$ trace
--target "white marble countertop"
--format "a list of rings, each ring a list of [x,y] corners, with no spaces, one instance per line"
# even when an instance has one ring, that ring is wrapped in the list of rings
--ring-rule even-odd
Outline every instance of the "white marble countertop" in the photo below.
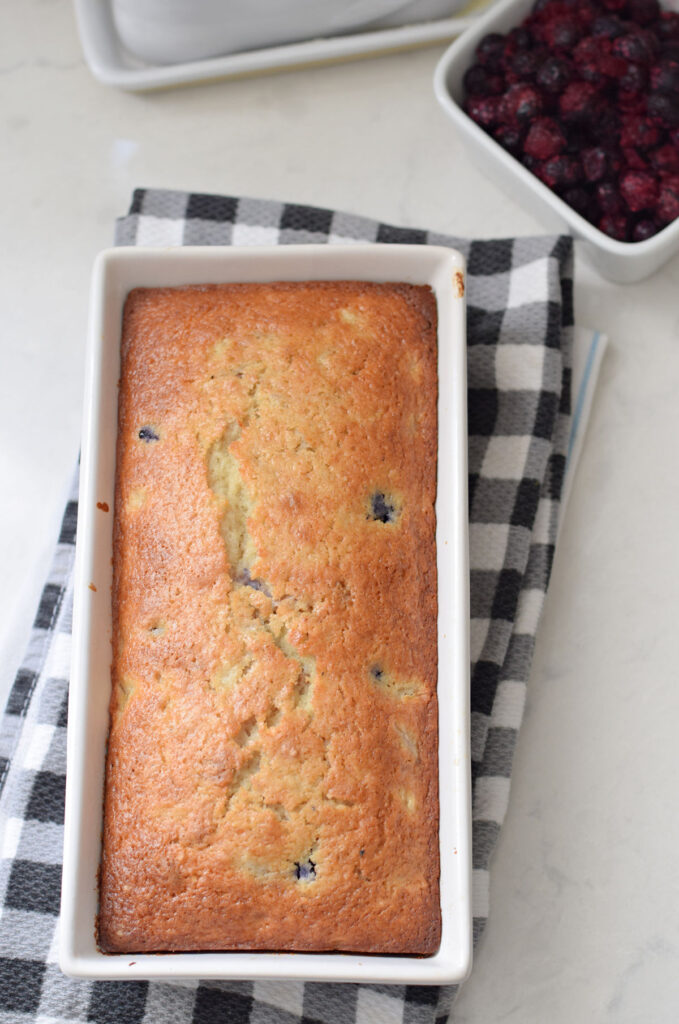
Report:
[[[679,549],[676,526],[679,503],[679,258],[651,279],[634,287],[613,286],[580,265],[575,279],[578,322],[598,327],[612,338],[560,543],[529,689],[526,720],[519,742],[507,820],[493,865],[490,922],[453,1018],[458,1024],[598,1022],[672,1024],[679,1019],[679,896],[676,867],[679,827],[677,808],[679,693],[674,645],[679,596]],[[253,195],[336,207],[392,222],[481,237],[538,232],[541,225],[476,172],[434,100],[430,83],[438,48],[355,63],[153,94],[128,95],[98,85],[84,65],[68,0],[6,0],[0,5],[1,233],[2,373],[0,377],[0,566],[0,674],[6,689],[22,651],[57,532],[59,513],[77,457],[89,271],[95,252],[111,243],[113,218],[126,210],[134,186],[157,186]]]

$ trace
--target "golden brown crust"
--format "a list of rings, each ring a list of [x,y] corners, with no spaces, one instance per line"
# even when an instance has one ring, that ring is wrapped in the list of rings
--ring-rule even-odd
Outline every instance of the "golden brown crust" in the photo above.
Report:
[[[440,942],[436,674],[437,670],[435,520],[437,399],[435,299],[428,288],[343,282],[138,289],[128,296],[124,318],[114,539],[113,681],[106,786],[99,931],[101,948],[110,952],[181,950],[330,950],[429,955]]]

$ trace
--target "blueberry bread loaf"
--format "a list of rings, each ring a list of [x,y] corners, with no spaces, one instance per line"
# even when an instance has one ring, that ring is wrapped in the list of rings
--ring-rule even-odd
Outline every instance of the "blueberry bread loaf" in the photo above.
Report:
[[[429,288],[356,282],[315,282],[138,289],[129,294],[124,312],[114,535],[113,674],[98,939],[107,952],[190,950],[301,950],[430,955],[440,943],[438,821],[435,497],[437,436],[436,302]]]

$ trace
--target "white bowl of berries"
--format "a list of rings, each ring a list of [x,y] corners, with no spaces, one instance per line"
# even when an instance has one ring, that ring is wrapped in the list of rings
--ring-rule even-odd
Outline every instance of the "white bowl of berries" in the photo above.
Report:
[[[464,137],[481,168],[511,195],[525,202],[550,229],[566,230],[582,241],[585,254],[606,278],[623,284],[638,281],[652,274],[679,250],[679,13],[661,10],[656,0],[500,0],[447,49],[436,68],[434,86],[437,99]]]

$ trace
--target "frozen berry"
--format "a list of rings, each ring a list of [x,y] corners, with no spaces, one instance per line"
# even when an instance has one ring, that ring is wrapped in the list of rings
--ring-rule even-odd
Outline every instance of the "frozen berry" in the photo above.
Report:
[[[623,160],[629,169],[638,170],[647,170],[649,166],[649,162],[644,155],[637,149],[633,147],[622,147],[622,154]]]
[[[663,224],[667,224],[679,217],[679,176],[674,176],[663,181],[660,186],[656,209],[656,215],[659,221]]]
[[[659,172],[679,173],[679,147],[668,143],[650,152],[649,156],[652,166]]]
[[[517,81],[525,81],[534,78],[544,59],[544,55],[539,50],[519,50],[511,59],[509,63],[509,69],[516,77]]]
[[[516,52],[530,49],[533,44],[532,34],[528,28],[524,26],[518,26],[510,31],[507,38],[508,44],[512,46]]]
[[[611,214],[620,212],[623,208],[623,203],[619,192],[616,186],[609,182],[603,182],[597,185],[595,192],[595,196],[599,207],[603,213]]]
[[[632,241],[637,242],[644,241],[653,236],[657,233],[658,228],[654,221],[648,218],[644,218],[636,223],[632,230]]]
[[[491,33],[483,37],[476,50],[476,58],[478,63],[486,67],[494,69],[500,69],[505,48],[505,37],[498,33]]]
[[[562,17],[548,21],[542,28],[540,35],[551,50],[571,50],[579,40],[581,34],[575,19],[571,17]]]
[[[616,147],[619,139],[621,121],[619,113],[610,106],[603,105],[596,109],[589,127],[592,141],[609,149]]]
[[[611,54],[605,54],[598,60],[598,68],[601,74],[608,78],[617,79],[623,78],[627,71],[629,64],[624,59]]]
[[[519,129],[510,125],[499,125],[493,132],[494,137],[499,144],[509,152],[516,156],[522,151],[522,135]]]
[[[566,147],[566,138],[557,121],[548,117],[541,117],[534,120],[529,129],[524,145],[524,152],[540,160],[547,160],[561,152]]]
[[[589,182],[598,182],[608,176],[609,172],[607,153],[602,147],[590,147],[582,151],[582,165],[585,179]]]
[[[641,65],[632,63],[628,63],[625,71],[618,81],[619,89],[634,96],[642,92],[646,87],[648,80],[648,76],[645,68]]]
[[[503,122],[508,124],[523,123],[531,121],[542,111],[543,103],[541,95],[533,86],[525,84],[518,84],[510,87],[503,98],[500,111],[500,117]]]
[[[610,237],[619,241],[627,241],[628,221],[626,215],[619,213],[613,214],[604,214],[598,224],[599,229]]]
[[[503,76],[499,73],[491,72],[479,65],[474,65],[467,70],[464,76],[463,83],[465,89],[468,95],[483,96],[498,95],[504,91],[505,85]]]
[[[600,104],[597,90],[588,82],[575,81],[568,85],[561,96],[559,102],[559,108],[561,115],[566,122],[583,122],[591,119]]]
[[[647,110],[649,115],[659,119],[669,126],[674,126],[679,125],[679,99],[675,96],[670,96],[663,93],[651,93],[648,98],[647,105]]]
[[[646,33],[641,30],[637,30],[626,34],[615,39],[613,43],[613,53],[627,61],[644,64],[650,63],[655,55]]]
[[[620,190],[623,198],[629,208],[633,212],[639,212],[645,209],[652,209],[658,199],[658,183],[655,175],[650,172],[642,170],[628,170],[620,177]]]
[[[660,6],[657,0],[628,0],[627,13],[630,20],[639,25],[649,25],[658,19],[660,15]]]
[[[574,73],[572,63],[563,57],[553,56],[546,59],[537,72],[536,82],[540,88],[551,94],[560,94],[573,78]]]
[[[621,147],[633,147],[642,151],[651,148],[659,143],[661,134],[657,124],[647,118],[636,115],[632,115],[624,118],[620,140]]]
[[[484,68],[477,63],[468,68],[463,77],[463,85],[468,95],[482,96],[487,95],[488,91],[487,86],[487,74]]]
[[[602,14],[595,18],[591,27],[592,36],[602,36],[612,40],[625,33],[626,29],[623,20],[612,14]]]
[[[496,96],[472,96],[468,98],[465,107],[466,111],[473,120],[484,128],[490,127],[497,123],[501,99]]]
[[[631,114],[642,114],[646,113],[646,97],[644,93],[629,93],[625,90],[619,89],[617,95],[617,104],[621,112]]]
[[[663,11],[655,26],[655,31],[659,39],[664,40],[679,40],[679,13],[672,11]]]
[[[679,93],[679,61],[672,59],[663,59],[652,67],[650,73],[650,86],[653,91],[668,94]],[[679,97],[674,100],[679,103]]]
[[[579,160],[572,156],[561,154],[546,161],[541,169],[540,177],[549,187],[561,189],[576,185],[582,179],[582,168]]]
[[[596,212],[596,203],[588,190],[581,186],[577,186],[564,192],[563,198],[574,210],[586,219],[592,220]]]
[[[596,66],[603,55],[611,53],[612,43],[608,38],[602,37],[587,36],[580,40],[573,51],[573,58],[578,65],[591,65]]]

